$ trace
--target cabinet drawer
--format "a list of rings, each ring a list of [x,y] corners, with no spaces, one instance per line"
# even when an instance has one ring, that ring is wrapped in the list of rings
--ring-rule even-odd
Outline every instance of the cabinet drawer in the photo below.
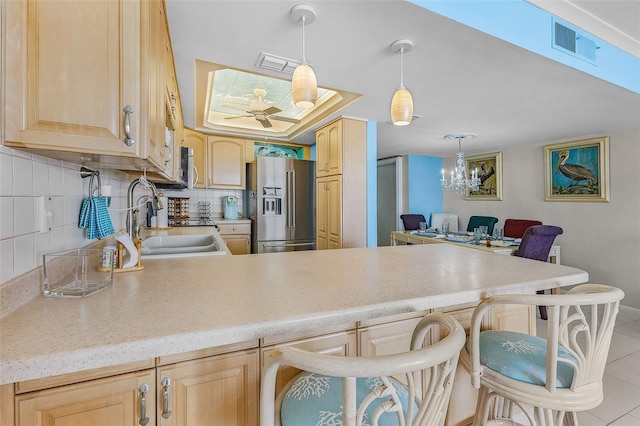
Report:
[[[233,224],[225,223],[215,223],[218,227],[218,231],[220,235],[226,235],[247,234],[251,234],[251,223],[231,223]]]

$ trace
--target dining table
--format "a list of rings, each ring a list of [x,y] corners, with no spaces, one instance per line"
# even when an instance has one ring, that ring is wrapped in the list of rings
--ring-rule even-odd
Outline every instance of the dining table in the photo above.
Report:
[[[515,238],[505,237],[501,240],[490,238],[483,238],[476,242],[474,239],[473,232],[460,231],[452,232],[445,234],[429,229],[425,231],[416,230],[410,231],[391,231],[391,246],[406,244],[451,244],[463,247],[491,252],[504,255],[515,255],[521,242],[521,238]],[[553,245],[550,251],[548,261],[551,263],[560,264],[560,245]]]

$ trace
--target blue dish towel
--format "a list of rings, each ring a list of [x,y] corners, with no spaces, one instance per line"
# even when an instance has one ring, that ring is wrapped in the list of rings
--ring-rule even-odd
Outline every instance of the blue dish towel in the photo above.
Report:
[[[91,196],[84,199],[81,208],[78,226],[83,229],[87,229],[87,239],[100,239],[112,234],[115,232],[107,209],[107,201],[106,197],[98,196]]]

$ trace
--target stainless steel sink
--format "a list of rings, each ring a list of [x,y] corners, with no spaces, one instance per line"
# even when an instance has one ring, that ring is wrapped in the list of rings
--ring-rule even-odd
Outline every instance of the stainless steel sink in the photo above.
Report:
[[[142,240],[141,252],[142,258],[169,258],[184,257],[203,256],[226,255],[226,247],[220,243],[214,234],[202,234],[200,235],[156,235],[147,237]]]

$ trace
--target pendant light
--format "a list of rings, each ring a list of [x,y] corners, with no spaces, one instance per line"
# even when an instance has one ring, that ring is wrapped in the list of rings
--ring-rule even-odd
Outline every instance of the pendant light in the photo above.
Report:
[[[399,52],[401,56],[401,66],[400,73],[401,75],[400,86],[395,92],[392,98],[391,105],[391,116],[393,124],[397,126],[405,126],[411,123],[413,116],[413,101],[411,93],[404,87],[403,76],[403,57],[404,53],[408,53],[413,47],[413,42],[410,40],[403,39],[394,41],[391,45],[391,49],[395,53]]]
[[[302,21],[302,62],[295,69],[292,79],[292,97],[296,107],[305,109],[314,107],[317,99],[317,84],[316,77],[312,68],[306,61],[305,48],[305,24],[310,24],[314,22],[316,17],[316,12],[310,5],[299,4],[292,7],[290,11],[291,18],[296,22]]]

